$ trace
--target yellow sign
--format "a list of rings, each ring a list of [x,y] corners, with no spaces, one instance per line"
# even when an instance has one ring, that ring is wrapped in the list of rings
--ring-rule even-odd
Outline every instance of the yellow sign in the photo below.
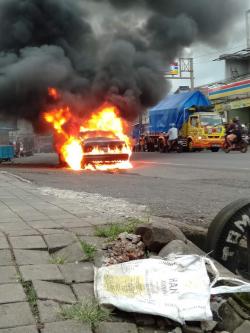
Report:
[[[107,291],[113,294],[118,296],[120,295],[129,297],[133,298],[137,295],[142,295],[145,291],[145,284],[144,277],[135,275],[136,276],[127,276],[111,275],[107,274],[105,275],[104,276],[104,286],[106,290]]]
[[[246,99],[235,100],[235,101],[230,102],[230,105],[231,109],[235,109],[247,107],[250,107],[250,98],[246,98]]]

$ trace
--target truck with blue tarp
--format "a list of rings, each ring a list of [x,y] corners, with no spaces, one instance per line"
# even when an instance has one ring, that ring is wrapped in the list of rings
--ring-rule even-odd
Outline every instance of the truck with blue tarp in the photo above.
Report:
[[[162,152],[166,151],[168,139],[167,134],[173,123],[177,127],[179,136],[178,140],[184,149],[190,151],[208,149],[214,152],[218,151],[223,146],[225,133],[222,118],[213,108],[206,96],[199,91],[191,91],[172,95],[168,95],[154,107],[149,110],[149,121],[148,132],[143,134],[143,139],[146,143],[148,151],[157,150]]]

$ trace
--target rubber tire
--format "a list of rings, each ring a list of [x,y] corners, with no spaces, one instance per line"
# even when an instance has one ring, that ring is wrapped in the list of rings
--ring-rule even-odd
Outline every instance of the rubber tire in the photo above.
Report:
[[[193,146],[192,141],[193,140],[189,140],[188,143],[188,151],[190,152],[194,152],[195,150],[196,149],[192,148],[192,144]]]
[[[214,152],[218,152],[219,150],[219,148],[215,147],[217,148],[211,148],[211,151]]]
[[[241,147],[240,152],[242,153],[246,153],[248,151],[248,147],[247,142],[246,144],[245,142],[241,144]]]
[[[234,223],[238,221],[242,220],[242,215],[246,215],[250,218],[250,199],[240,199],[231,203],[221,210],[214,219],[210,225],[208,229],[206,247],[208,252],[212,252],[211,256],[221,263],[226,267],[233,272],[237,270],[235,258],[234,256],[228,256],[228,259],[223,258],[223,251],[226,245],[231,251],[236,250],[241,238],[238,238],[238,243],[234,244],[227,242],[228,237],[230,231],[240,233],[240,231],[243,237],[245,231],[241,231]],[[245,228],[250,228],[250,225]],[[242,229],[244,227],[241,225]]]

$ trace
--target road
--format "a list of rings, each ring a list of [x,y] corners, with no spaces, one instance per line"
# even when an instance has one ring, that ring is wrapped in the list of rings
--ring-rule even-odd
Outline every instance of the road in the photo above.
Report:
[[[223,152],[213,153],[206,151],[205,152],[187,153],[180,154],[174,153],[169,154],[151,153],[135,153],[132,159],[133,169],[116,173],[83,171],[77,172],[66,169],[62,169],[57,166],[57,156],[53,154],[41,154],[30,157],[16,159],[14,165],[2,164],[0,170],[5,170],[27,179],[40,186],[48,186],[61,189],[67,189],[92,193],[97,193],[115,198],[122,198],[132,203],[146,205],[152,215],[175,218],[179,220],[198,225],[208,225],[219,210],[232,201],[242,197],[250,197],[250,153],[242,154],[238,151],[227,154]]]

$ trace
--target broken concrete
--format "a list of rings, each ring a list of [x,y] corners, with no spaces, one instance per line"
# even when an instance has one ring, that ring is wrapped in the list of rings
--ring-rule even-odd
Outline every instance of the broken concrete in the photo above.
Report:
[[[0,284],[7,283],[17,283],[17,272],[15,267],[13,266],[0,266]]]
[[[21,236],[17,237],[10,237],[10,242],[12,246],[14,249],[18,249],[43,250],[47,250],[47,246],[41,236]]]
[[[26,303],[18,303],[6,304],[0,305],[0,328],[8,328],[20,326],[26,326],[30,325],[35,324],[35,320],[32,314],[28,303],[24,302]]]
[[[93,282],[94,278],[94,271],[93,264],[89,263],[81,263],[75,264],[77,263],[72,264],[68,263],[70,264],[65,264],[59,266],[63,276],[66,283],[78,283],[89,282]]]
[[[48,252],[46,251],[40,251],[26,250],[14,249],[14,254],[18,265],[32,265],[49,264],[51,258]]]
[[[23,289],[22,285],[17,283],[15,284],[1,284],[0,287],[0,304],[13,303],[22,302],[26,301],[26,296]]]
[[[93,300],[95,299],[94,292],[94,287],[92,283],[81,283],[79,284],[73,284],[72,287],[75,294],[78,300],[81,302],[88,300],[92,301]]]
[[[41,333],[92,333],[92,331],[90,327],[86,324],[81,323],[74,321],[68,320],[70,321],[64,321],[52,323],[45,324],[44,328],[41,331]]]

